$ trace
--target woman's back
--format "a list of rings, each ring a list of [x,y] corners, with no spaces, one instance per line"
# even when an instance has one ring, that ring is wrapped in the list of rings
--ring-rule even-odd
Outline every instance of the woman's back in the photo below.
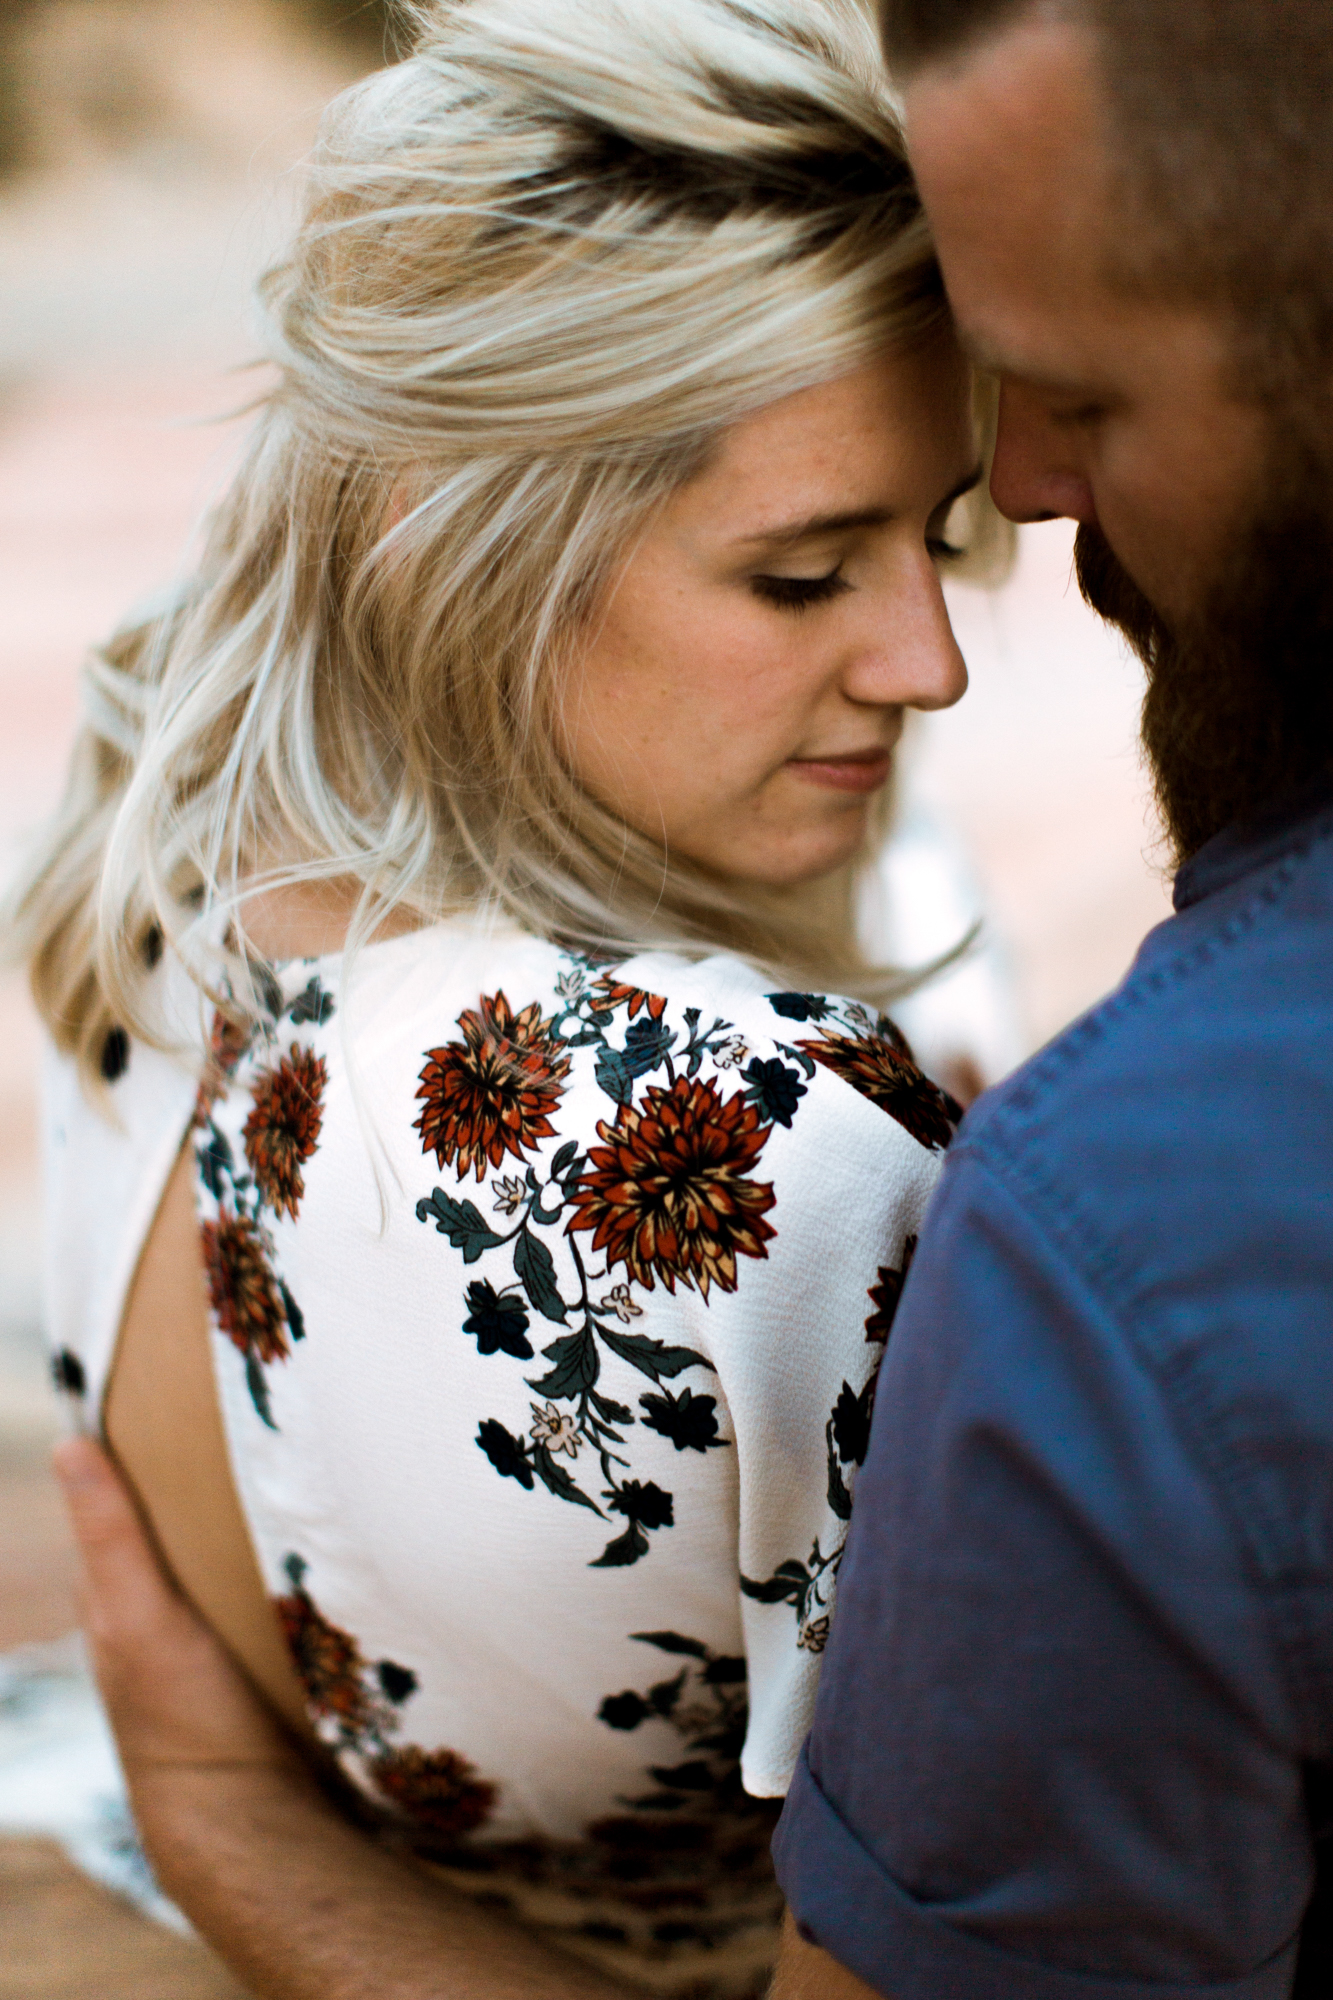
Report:
[[[861,1008],[805,995],[765,995],[761,977],[727,956],[692,964],[661,953],[609,967],[511,930],[459,920],[365,948],[346,991],[337,955],[282,968],[249,1044],[219,1026],[197,1098],[136,1043],[112,1089],[126,1129],[117,1137],[61,1077],[52,1210],[55,1323],[95,1422],[121,1302],[88,1305],[77,1238],[98,1182],[119,1219],[119,1253],[98,1258],[128,1275],[153,1209],[147,1194],[189,1120],[212,1312],[216,1388],[242,1510],[316,1730],[354,1780],[430,1854],[592,1951],[663,1959],[671,1982],[732,1968],[742,1987],[772,1947],[766,1798],[782,1794],[808,1718],[854,1475],[897,1284],[950,1127],[942,1100]]]

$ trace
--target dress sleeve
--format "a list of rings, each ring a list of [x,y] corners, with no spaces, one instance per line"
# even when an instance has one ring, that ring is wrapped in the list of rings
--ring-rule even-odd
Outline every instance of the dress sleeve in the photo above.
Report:
[[[753,1795],[777,1797],[785,1793],[810,1718],[830,1624],[854,1488],[868,1442],[877,1373],[901,1283],[951,1131],[948,1102],[913,1066],[885,1023],[868,1022],[844,1003],[809,1001],[829,1014],[770,1039],[751,1035],[743,1072],[771,1126],[762,1161],[776,1200],[766,1219],[775,1231],[764,1260],[747,1268],[737,1295],[711,1312],[713,1359],[734,1431],[739,1489],[739,1584],[749,1680],[750,1718],[742,1762],[743,1783]]]
[[[947,1167],[886,1360],[813,1730],[788,1798],[776,1843],[781,1883],[803,1932],[890,2000],[932,2000],[955,1991],[975,2000],[1278,2000],[1290,1991],[1296,1938],[1312,1878],[1296,1725],[1261,1594],[1240,1558],[1219,1495],[1191,1458],[1161,1390],[1096,1297],[1043,1234],[1026,1206],[964,1145]]]

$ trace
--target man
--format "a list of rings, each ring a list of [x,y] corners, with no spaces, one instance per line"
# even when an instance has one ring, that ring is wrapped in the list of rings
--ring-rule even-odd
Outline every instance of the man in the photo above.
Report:
[[[1177,859],[1176,915],[1148,938],[1124,986],[969,1114],[932,1206],[886,1356],[815,1721],[775,1844],[792,1913],[777,1994],[957,2000],[1265,2000],[1333,1992],[1333,1929],[1313,1891],[1333,1753],[1333,346],[1333,18],[1307,0],[888,0],[887,51],[903,86],[910,142],[963,337],[1002,384],[993,494],[1015,520],[1073,516],[1083,592],[1126,631],[1149,670],[1143,734]]]
[[[923,182],[963,331],[1005,385],[994,490],[1016,517],[1076,516],[1083,587],[1142,647],[1151,672],[1144,727],[1166,820],[1182,859],[1177,918],[1154,934],[1125,988],[969,1117],[923,1238],[891,1341],[849,1547],[817,1724],[779,1835],[780,1870],[803,1938],[789,1937],[780,1991],[910,2000],[1274,2000],[1290,1990],[1312,1880],[1322,1764],[1333,1752],[1333,1110],[1333,795],[1327,652],[1333,507],[1324,401],[1333,325],[1333,38],[1311,0],[895,0],[888,24]],[[166,1878],[259,1990],[283,2000],[376,1994],[588,1992],[591,1977],[477,1912],[445,1912],[330,1812],[207,1633],[162,1584],[123,1493],[93,1447],[78,1442],[62,1458],[89,1567],[93,1639],[139,1810]],[[205,1700],[166,1714],[144,1694],[144,1659]],[[1333,1992],[1310,1925],[1300,1974],[1311,1994]]]

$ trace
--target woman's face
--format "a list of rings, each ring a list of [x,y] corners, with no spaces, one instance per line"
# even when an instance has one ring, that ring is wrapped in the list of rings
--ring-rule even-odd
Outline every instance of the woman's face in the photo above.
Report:
[[[967,366],[950,334],[912,352],[894,352],[839,380],[792,395],[732,427],[702,472],[679,488],[630,555],[568,684],[561,721],[565,753],[581,782],[628,824],[721,876],[776,885],[812,880],[852,858],[863,840],[874,795],[885,785],[907,708],[936,709],[956,702],[967,687],[966,669],[950,629],[937,572],[950,505],[978,476]]]

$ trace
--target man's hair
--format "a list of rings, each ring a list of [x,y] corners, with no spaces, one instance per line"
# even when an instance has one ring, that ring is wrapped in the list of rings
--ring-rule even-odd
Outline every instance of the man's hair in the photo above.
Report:
[[[1322,376],[1333,362],[1333,30],[1325,8],[1308,0],[882,0],[884,37],[891,68],[902,77],[1015,25],[1024,15],[1052,15],[1087,24],[1100,43],[1103,78],[1117,138],[1117,159],[1134,211],[1126,242],[1144,252],[1145,274],[1155,287],[1231,308],[1245,336],[1243,362],[1252,387],[1281,395]]]

